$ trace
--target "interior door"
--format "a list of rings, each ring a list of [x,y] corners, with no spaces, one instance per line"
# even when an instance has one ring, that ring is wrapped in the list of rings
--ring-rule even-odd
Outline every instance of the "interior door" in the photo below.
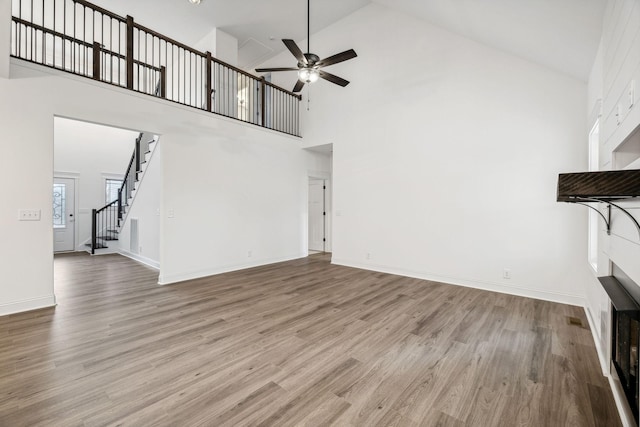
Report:
[[[75,180],[67,178],[54,178],[53,191],[53,225],[54,247],[54,252],[73,251],[75,247]]]
[[[324,180],[318,179],[311,179],[309,182],[309,202],[308,206],[309,216],[309,223],[308,227],[309,235],[309,250],[316,251],[324,251],[325,235],[325,213],[324,188],[325,184]]]

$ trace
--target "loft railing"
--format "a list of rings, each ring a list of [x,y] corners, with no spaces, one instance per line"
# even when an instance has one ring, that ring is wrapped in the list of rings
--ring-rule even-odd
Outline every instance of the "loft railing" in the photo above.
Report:
[[[11,31],[12,35],[11,56],[18,58],[182,104],[292,135],[300,136],[299,107],[301,96],[286,90],[213,57],[210,52],[201,52],[138,24],[131,16],[122,17],[83,0],[13,0]]]

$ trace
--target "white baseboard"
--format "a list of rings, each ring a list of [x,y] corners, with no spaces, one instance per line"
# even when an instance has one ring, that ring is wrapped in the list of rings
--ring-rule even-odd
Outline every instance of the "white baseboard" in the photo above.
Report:
[[[609,364],[608,359],[603,355],[605,354],[603,349],[601,349],[600,340],[596,333],[596,326],[591,314],[590,310],[585,306],[584,308],[585,314],[589,324],[591,333],[593,338],[598,357],[601,367],[604,376],[609,376]]]
[[[420,279],[490,291],[507,294],[572,305],[583,307],[585,306],[585,301],[583,296],[554,292],[542,291],[517,285],[507,285],[500,283],[478,280],[474,280],[451,277],[425,272],[418,272],[392,267],[372,264],[368,264],[346,260],[333,258],[332,264],[391,274]]]
[[[39,309],[44,308],[51,307],[56,305],[55,298],[55,294],[50,296],[42,297],[13,302],[5,304],[0,304],[0,316],[3,316],[18,313]]]
[[[116,251],[123,256],[127,257],[152,268],[159,271],[160,269],[160,264],[158,261],[142,256],[138,254],[135,254],[129,251],[120,248]]]
[[[626,401],[625,393],[614,369],[613,368],[614,373],[607,375],[613,395],[622,423],[624,427],[633,427],[638,425],[635,422],[633,414],[629,406]]]
[[[258,260],[248,263],[237,264],[208,269],[189,272],[164,275],[161,273],[157,283],[160,285],[166,285],[200,278],[245,269],[271,264],[288,261],[301,258],[305,258],[307,255],[303,253],[295,255],[273,258]]]

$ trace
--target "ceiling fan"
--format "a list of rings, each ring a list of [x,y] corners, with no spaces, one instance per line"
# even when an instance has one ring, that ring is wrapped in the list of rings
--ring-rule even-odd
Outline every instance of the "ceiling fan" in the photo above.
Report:
[[[259,68],[255,70],[257,73],[287,71],[298,71],[298,79],[292,91],[295,92],[300,92],[306,83],[312,83],[321,78],[328,81],[343,87],[348,85],[349,81],[320,69],[335,64],[357,57],[356,52],[352,49],[336,54],[324,59],[320,59],[316,54],[310,53],[310,0],[308,0],[307,9],[307,53],[303,53],[294,40],[288,39],[281,39],[287,48],[295,57],[298,61],[297,67]]]

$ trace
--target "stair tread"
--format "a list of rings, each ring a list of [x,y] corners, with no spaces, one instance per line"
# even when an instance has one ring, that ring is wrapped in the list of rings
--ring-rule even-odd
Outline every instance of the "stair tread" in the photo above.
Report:
[[[109,248],[107,247],[109,246],[98,243],[97,242],[95,249],[102,249]],[[84,245],[90,248],[92,247],[91,243],[88,243]]]

